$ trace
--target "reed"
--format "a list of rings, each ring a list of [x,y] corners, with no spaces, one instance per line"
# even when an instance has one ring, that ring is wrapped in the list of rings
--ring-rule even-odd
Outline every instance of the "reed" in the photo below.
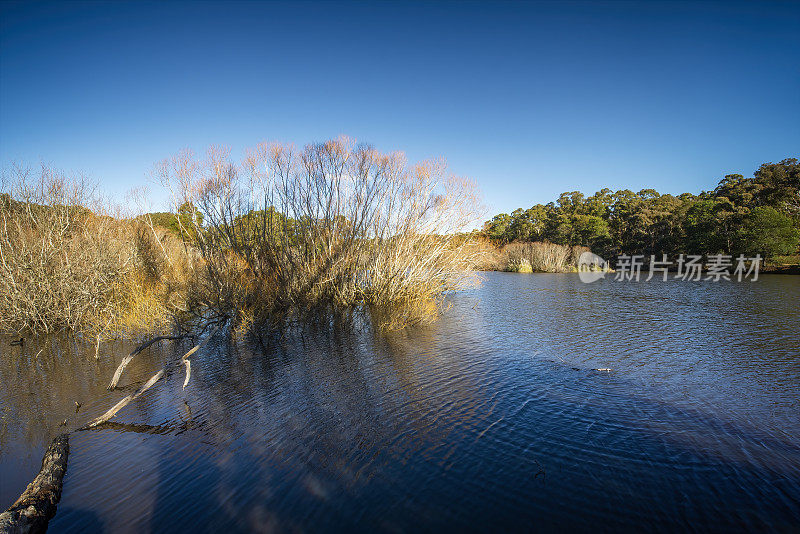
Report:
[[[534,242],[532,243],[512,243],[507,245],[501,250],[501,254],[505,256],[505,270],[513,272],[569,272],[577,270],[577,262],[582,252],[589,248],[564,246],[546,242]]]
[[[155,264],[149,265],[140,243],[141,224],[124,217],[99,195],[94,185],[83,176],[66,174],[44,166],[37,169],[16,166],[4,172],[2,188],[5,192],[0,197],[0,332],[26,332],[36,335],[65,331],[84,334],[95,339],[120,337],[169,329],[173,318],[166,304],[171,295],[163,289],[170,277],[153,271]]]
[[[479,217],[476,192],[468,181],[449,175],[440,160],[410,164],[401,153],[384,154],[367,145],[341,138],[297,148],[284,144],[261,144],[247,151],[243,161],[233,162],[228,150],[212,147],[201,160],[186,150],[158,165],[156,173],[172,193],[175,215],[169,217],[171,229],[161,228],[148,216],[129,217],[111,209],[87,180],[42,167],[39,171],[15,166],[4,178],[0,222],[0,331],[42,334],[65,330],[106,339],[145,333],[159,333],[212,317],[231,317],[238,329],[323,310],[351,310],[368,306],[386,327],[397,328],[436,316],[445,294],[477,282],[472,272],[486,257],[488,248],[466,229]]]

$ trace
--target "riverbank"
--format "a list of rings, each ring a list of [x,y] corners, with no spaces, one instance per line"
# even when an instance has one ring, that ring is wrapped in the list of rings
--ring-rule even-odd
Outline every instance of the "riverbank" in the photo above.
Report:
[[[577,273],[579,257],[583,252],[591,252],[587,247],[572,247],[543,243],[513,243],[502,246],[494,246],[486,240],[482,245],[482,259],[476,267],[481,271],[513,272],[520,273]],[[800,274],[800,255],[778,256],[759,264],[759,273],[768,274]],[[675,273],[678,271],[676,256],[667,256],[673,260],[667,266],[668,272]],[[648,272],[650,256],[643,256],[641,260],[641,272]],[[731,257],[731,272],[735,267],[735,258]],[[705,270],[709,260],[707,256],[702,263]],[[613,266],[616,262],[615,258],[606,258]],[[617,272],[609,267],[605,272]]]

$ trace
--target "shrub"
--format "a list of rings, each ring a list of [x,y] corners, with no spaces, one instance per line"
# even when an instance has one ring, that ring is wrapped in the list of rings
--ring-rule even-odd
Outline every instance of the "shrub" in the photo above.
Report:
[[[578,257],[585,250],[589,250],[584,247],[569,247],[546,242],[535,242],[533,243],[511,243],[502,248],[502,253],[506,259],[506,270],[514,272],[564,272],[576,270]]]
[[[533,271],[532,267],[528,259],[524,258],[520,258],[509,261],[508,268],[507,270],[511,272],[526,273],[532,273]]]
[[[123,230],[115,219],[92,208],[97,199],[91,184],[79,177],[71,178],[45,167],[38,172],[16,166],[3,180],[9,182],[9,193],[4,195],[0,208],[0,329],[8,331],[30,330],[37,333],[47,333],[63,329],[101,331],[106,324],[113,323],[117,312],[116,302],[120,298],[117,282],[128,275],[133,268],[133,252]]]
[[[404,320],[388,322],[405,324],[429,315],[442,294],[472,281],[467,274],[481,253],[472,238],[457,234],[476,219],[476,198],[469,182],[447,175],[445,167],[440,161],[409,165],[402,153],[385,154],[343,138],[309,145],[300,150],[286,144],[262,144],[248,151],[242,163],[232,162],[227,149],[211,148],[202,161],[186,150],[159,165],[157,173],[175,194],[175,206],[195,206],[200,216],[178,219],[182,226],[181,234],[200,252],[204,273],[194,289],[203,306],[245,320],[258,320],[277,315],[327,307],[384,306],[403,311]]]
[[[16,166],[3,175],[3,186],[8,192],[0,196],[0,331],[45,334],[64,330],[106,337],[114,337],[143,330],[162,329],[168,327],[170,316],[151,282],[161,276],[150,258],[146,258],[133,222],[112,214],[95,190],[94,186],[81,176],[70,176],[43,166],[38,171]]]
[[[477,219],[477,199],[469,182],[448,175],[441,161],[409,165],[402,154],[382,154],[367,145],[357,145],[346,139],[337,139],[295,150],[291,145],[262,144],[249,151],[241,163],[232,162],[228,151],[211,148],[203,161],[186,151],[159,164],[157,173],[175,194],[175,215],[159,213],[126,218],[110,211],[86,180],[43,168],[39,172],[17,167],[5,176],[0,204],[0,331],[45,334],[61,330],[107,337],[167,330],[176,324],[211,316],[231,317],[238,328],[317,310],[352,310],[367,307],[385,326],[398,327],[434,316],[445,293],[476,281],[469,273],[487,253],[473,234],[462,231]]]

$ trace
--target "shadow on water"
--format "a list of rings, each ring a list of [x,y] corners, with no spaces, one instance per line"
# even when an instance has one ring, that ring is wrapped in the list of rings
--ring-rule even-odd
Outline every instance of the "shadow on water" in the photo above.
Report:
[[[51,522],[52,532],[197,530],[201,531],[332,530],[618,530],[644,526],[658,530],[690,529],[703,531],[790,530],[800,525],[800,422],[796,418],[800,373],[798,349],[790,333],[800,331],[800,319],[790,303],[800,298],[800,283],[791,278],[765,277],[761,285],[581,283],[576,277],[489,273],[482,288],[452,296],[452,307],[434,325],[378,335],[363,318],[290,330],[279,336],[261,335],[236,342],[220,337],[195,356],[190,385],[182,390],[183,375],[176,372],[98,429],[73,434],[70,461],[58,514]],[[2,498],[11,502],[38,467],[26,473],[26,454],[37,461],[55,427],[81,399],[80,418],[99,415],[119,398],[103,389],[128,346],[120,345],[97,361],[79,346],[33,357],[2,354],[1,379],[12,386],[0,396],[3,413]],[[188,347],[167,344],[136,358],[123,378],[123,387],[142,380]]]

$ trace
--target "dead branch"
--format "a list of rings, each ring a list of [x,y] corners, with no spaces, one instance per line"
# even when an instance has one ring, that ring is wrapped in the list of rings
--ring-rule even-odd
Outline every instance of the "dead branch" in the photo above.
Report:
[[[134,393],[125,397],[105,413],[91,422],[83,428],[91,428],[109,420],[120,410],[126,406],[155,384],[165,374],[165,369],[161,369]],[[186,366],[187,374],[183,387],[187,386],[190,375],[190,364],[188,358],[203,347],[225,323],[225,320],[220,320],[208,336],[182,356],[180,362]],[[120,365],[111,382],[114,386],[127,362],[125,360],[130,361],[134,355],[160,338],[156,338],[140,347],[125,359]],[[171,339],[178,337],[161,336],[160,339]]]
[[[189,381],[191,372],[191,367],[190,360],[186,359],[187,360],[183,360],[183,362],[186,368],[186,375],[185,380],[183,384],[183,388],[184,390]]]
[[[134,393],[125,397],[105,413],[91,422],[86,426],[90,428],[107,421],[115,415],[120,410],[137,398],[158,381],[164,374],[165,370],[161,369],[154,375],[140,388]]]
[[[219,322],[212,332],[200,343],[191,349],[181,358],[181,362],[185,365],[186,369],[186,377],[183,386],[184,390],[190,379],[191,369],[190,362],[188,358],[203,347],[216,333],[222,326],[225,322]]]
[[[166,340],[175,340],[182,339],[188,336],[190,334],[183,334],[176,336],[159,336],[148,341],[139,346],[124,358],[116,370],[108,387],[106,389],[110,391],[115,389],[124,370],[133,358],[135,356],[143,351],[150,346],[159,341]]]

